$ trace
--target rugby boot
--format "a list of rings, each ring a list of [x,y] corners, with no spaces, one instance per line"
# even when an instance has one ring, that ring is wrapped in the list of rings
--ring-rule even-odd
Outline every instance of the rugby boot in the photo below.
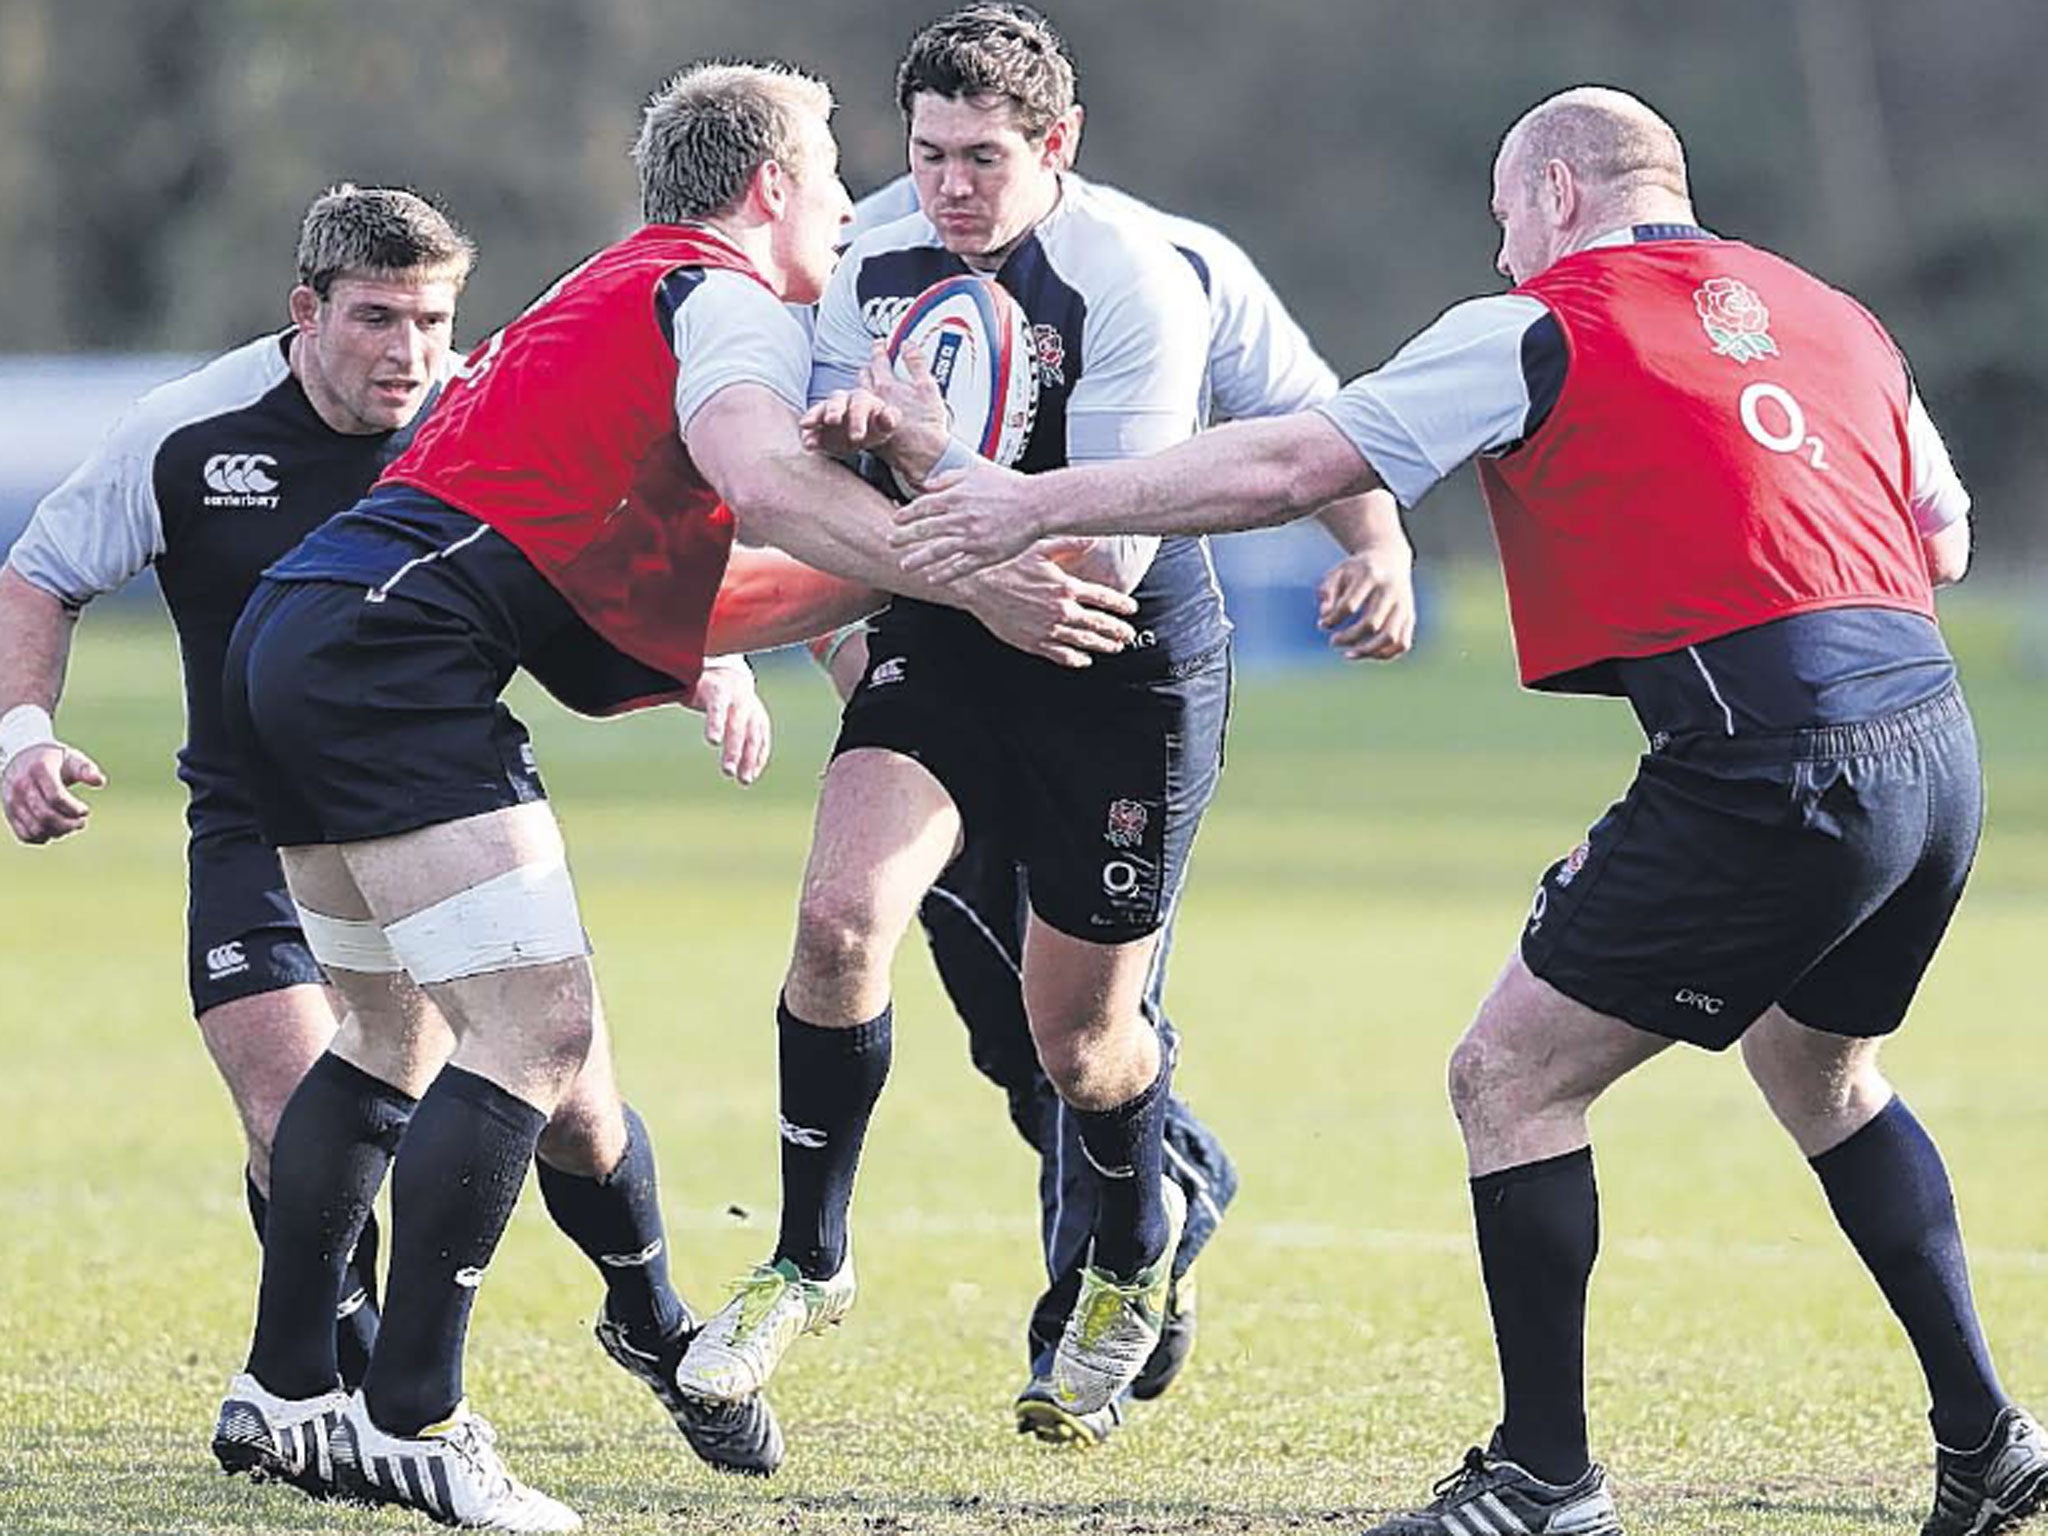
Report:
[[[1921,1536],[1986,1536],[2011,1529],[2042,1508],[2048,1497],[2048,1436],[2033,1418],[2017,1406],[2008,1406],[1999,1413],[1984,1444],[1967,1453],[1938,1447],[1934,1508],[1921,1527]]]
[[[1172,1280],[1172,1261],[1186,1217],[1186,1199],[1177,1184],[1164,1179],[1162,1189],[1168,1222],[1168,1236],[1159,1258],[1126,1281],[1090,1264],[1084,1269],[1077,1298],[1054,1355],[1050,1382],[1056,1403],[1082,1419],[1107,1409],[1128,1390],[1160,1342]]]
[[[1165,1393],[1188,1363],[1195,1345],[1197,1325],[1197,1289],[1191,1268],[1170,1284],[1159,1341],[1132,1383],[1130,1396],[1141,1401],[1152,1401]]]
[[[809,1280],[787,1259],[756,1267],[736,1285],[732,1299],[693,1337],[676,1371],[675,1386],[684,1395],[732,1405],[760,1393],[797,1336],[818,1333],[842,1321],[850,1310],[857,1290],[850,1253],[836,1274],[825,1280]]]
[[[637,1349],[622,1327],[603,1314],[595,1325],[596,1338],[610,1358],[652,1391],[697,1456],[716,1470],[750,1476],[766,1477],[776,1470],[784,1456],[784,1442],[776,1417],[764,1394],[757,1393],[732,1404],[683,1394],[676,1385],[675,1373],[696,1330],[688,1326],[655,1352]]]
[[[1077,1413],[1062,1405],[1050,1379],[1035,1377],[1020,1393],[1014,1404],[1018,1431],[1048,1444],[1085,1449],[1102,1444],[1121,1426],[1123,1419],[1121,1402],[1113,1401],[1102,1409],[1086,1414]]]
[[[353,1490],[345,1483],[347,1467],[337,1467],[336,1442],[348,1398],[338,1389],[307,1399],[285,1399],[272,1394],[247,1372],[232,1377],[213,1432],[211,1448],[224,1473],[249,1475],[255,1481],[283,1481],[318,1499],[348,1497]]]
[[[1395,1515],[1369,1529],[1363,1536],[1623,1536],[1603,1468],[1595,1463],[1571,1485],[1548,1484],[1493,1451],[1473,1447],[1457,1469],[1434,1485],[1432,1502],[1419,1510]]]
[[[364,1498],[421,1511],[444,1525],[512,1533],[553,1533],[579,1530],[583,1522],[572,1509],[513,1478],[495,1448],[495,1432],[486,1421],[461,1402],[447,1420],[423,1429],[417,1436],[391,1436],[373,1424],[360,1391],[349,1400],[344,1417],[345,1453],[352,1458]]]

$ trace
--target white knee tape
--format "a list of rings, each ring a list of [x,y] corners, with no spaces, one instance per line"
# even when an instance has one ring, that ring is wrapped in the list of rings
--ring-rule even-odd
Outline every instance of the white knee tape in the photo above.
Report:
[[[403,967],[381,927],[373,921],[344,919],[323,914],[298,906],[296,910],[306,944],[314,959],[324,968],[337,968],[360,973],[389,974],[402,971]]]
[[[566,864],[557,859],[551,863],[527,865],[488,880],[387,926],[384,931],[392,949],[416,982],[426,984],[545,964],[590,953]]]

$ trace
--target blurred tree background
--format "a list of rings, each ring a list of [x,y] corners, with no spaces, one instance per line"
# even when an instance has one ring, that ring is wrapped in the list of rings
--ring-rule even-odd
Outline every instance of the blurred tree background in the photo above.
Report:
[[[1341,373],[1368,367],[1451,301],[1496,287],[1486,174],[1501,129],[1529,103],[1566,84],[1597,80],[1637,90],[1676,122],[1688,142],[1701,217],[1712,226],[1788,253],[1872,304],[1905,347],[1976,497],[1985,565],[2048,558],[2048,517],[2037,489],[2048,477],[2048,288],[2026,265],[2048,242],[2041,162],[2048,149],[2048,6],[2034,0],[1343,0],[1048,4],[1074,47],[1089,115],[1081,167],[1169,208],[1221,224],[1253,252]],[[903,165],[890,73],[904,39],[940,8],[928,0],[491,0],[0,0],[0,352],[216,350],[281,320],[297,217],[314,191],[338,179],[409,184],[440,200],[478,238],[484,257],[465,302],[463,338],[481,336],[587,251],[628,227],[634,203],[626,151],[644,95],[677,66],[702,56],[783,57],[828,76],[838,92],[847,181],[858,195]],[[1414,524],[1425,549],[1481,548],[1482,524],[1432,505]],[[1439,499],[1473,500],[1468,479]]]

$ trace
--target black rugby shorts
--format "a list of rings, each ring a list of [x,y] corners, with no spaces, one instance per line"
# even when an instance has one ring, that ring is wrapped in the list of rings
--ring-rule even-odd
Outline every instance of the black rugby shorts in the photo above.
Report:
[[[296,985],[325,983],[324,975],[305,944],[276,853],[251,828],[207,835],[188,844],[188,985],[195,1018],[227,1002]]]
[[[500,616],[478,603],[474,612],[460,611],[460,594],[439,594],[433,607],[394,591],[384,601],[368,601],[364,586],[346,581],[264,579],[231,636],[223,683],[224,712],[264,839],[274,846],[341,843],[392,835],[545,798],[526,730],[498,698],[518,664],[517,641]]]
[[[1170,918],[1202,816],[1220,777],[1231,684],[1228,644],[1179,666],[1136,675],[1086,673],[1026,683],[1014,672],[990,677],[925,647],[907,646],[885,628],[871,635],[868,671],[847,706],[834,755],[861,748],[885,749],[915,759],[938,779],[961,813],[969,843],[989,840],[1012,851],[1026,871],[1030,906],[1040,919],[1066,935],[1105,945],[1127,943],[1158,932]]]
[[[1771,736],[1724,738],[1701,734],[1674,738],[1642,757],[1636,781],[1571,854],[1550,867],[1540,884],[1520,943],[1532,972],[1574,999],[1651,1033],[1713,1049],[1725,1049],[1774,1003],[1808,1027],[1851,1037],[1880,1036],[1899,1027],[1963,891],[1982,827],[1983,797],[1975,735],[1961,693],[1953,685],[1932,699],[1878,720]]]

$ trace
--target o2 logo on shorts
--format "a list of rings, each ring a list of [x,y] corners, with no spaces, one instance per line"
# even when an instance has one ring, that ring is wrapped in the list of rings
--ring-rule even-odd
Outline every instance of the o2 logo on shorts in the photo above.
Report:
[[[1547,914],[1548,888],[1540,883],[1536,889],[1529,915],[1525,923],[1526,932],[1533,934],[1539,932]]]
[[[1115,899],[1128,900],[1138,893],[1142,878],[1138,867],[1132,861],[1119,859],[1110,861],[1103,866],[1102,881],[1104,893]]]

